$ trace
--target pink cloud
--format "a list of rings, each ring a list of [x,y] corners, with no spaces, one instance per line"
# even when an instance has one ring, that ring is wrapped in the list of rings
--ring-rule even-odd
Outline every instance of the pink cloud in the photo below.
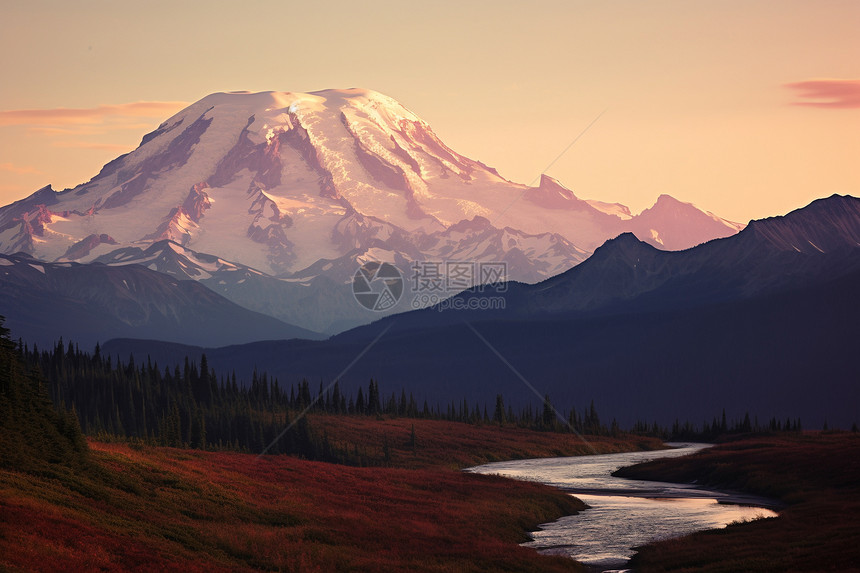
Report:
[[[102,105],[91,108],[22,109],[0,111],[0,126],[18,125],[45,126],[93,124],[100,124],[112,118],[156,118],[163,119],[187,106],[187,102],[163,101],[141,101],[115,105]]]
[[[99,143],[80,141],[56,141],[52,143],[53,147],[65,148],[86,149],[100,150],[125,153],[134,148],[127,145],[104,143]]]
[[[793,102],[794,105],[825,108],[842,109],[860,108],[860,79],[817,79],[784,84],[787,88],[797,91],[798,101]]]
[[[146,131],[151,130],[153,126],[187,106],[187,102],[163,101],[140,101],[115,105],[103,105],[87,108],[24,109],[0,111],[0,127],[11,126],[23,127],[30,136],[47,138],[50,146],[60,148],[104,151],[112,153],[124,153],[133,149],[132,145],[114,143],[129,138],[121,133],[129,130]],[[0,170],[18,174],[28,173],[35,174],[39,171],[22,171],[22,167],[0,163]]]
[[[42,135],[103,135],[107,133],[107,128],[81,125],[77,125],[71,128],[67,127],[57,127],[37,126],[28,128],[28,133],[32,133]]]
[[[4,171],[12,173],[21,175],[30,174],[41,174],[41,172],[34,167],[30,166],[21,166],[6,162],[7,163],[0,163],[0,171]]]
[[[43,135],[105,135],[111,130],[133,130],[138,131],[150,129],[153,127],[152,123],[127,123],[113,124],[107,125],[84,125],[80,124],[69,127],[60,127],[36,126],[28,127],[28,132]]]

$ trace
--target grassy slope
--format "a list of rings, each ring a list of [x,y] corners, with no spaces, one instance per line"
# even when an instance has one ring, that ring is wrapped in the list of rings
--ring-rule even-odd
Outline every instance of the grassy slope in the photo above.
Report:
[[[325,434],[334,447],[350,448],[359,443],[374,463],[384,463],[384,447],[388,446],[391,466],[415,469],[430,467],[456,469],[497,461],[529,458],[585,455],[597,452],[604,453],[658,449],[663,447],[659,439],[631,436],[620,439],[598,436],[578,436],[574,434],[542,432],[508,426],[501,428],[495,425],[474,425],[441,421],[400,418],[371,420],[361,417],[348,417],[311,414],[309,418],[311,427],[319,435]],[[411,447],[410,441],[413,427],[415,434],[415,448]]]
[[[540,485],[458,472],[450,469],[502,457],[574,453],[581,447],[564,435],[441,422],[415,421],[417,449],[407,448],[412,422],[318,417],[311,422],[316,432],[325,430],[332,441],[366,439],[369,449],[389,442],[391,464],[420,469],[347,467],[283,457],[256,458],[252,455],[143,447],[92,442],[90,468],[41,477],[9,470],[0,471],[0,569],[45,570],[115,569],[196,571],[264,569],[291,571],[363,570],[368,571],[571,571],[578,565],[564,558],[540,556],[518,545],[536,525],[583,508],[576,499]],[[598,451],[638,450],[643,441],[595,440]]]
[[[702,532],[683,538],[656,543],[641,548],[634,561],[638,570],[643,572],[684,571],[860,571],[860,447],[860,434],[834,433],[788,437],[759,437],[728,443],[689,457],[654,461],[622,470],[619,474],[628,477],[685,483],[696,480],[702,484],[777,498],[788,505],[777,518],[732,525],[725,529]]]

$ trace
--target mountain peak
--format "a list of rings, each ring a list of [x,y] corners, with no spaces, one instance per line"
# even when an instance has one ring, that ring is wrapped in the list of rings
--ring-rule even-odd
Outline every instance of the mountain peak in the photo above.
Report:
[[[681,201],[667,194],[661,194],[652,207],[646,209],[633,218],[631,226],[636,235],[664,250],[682,250],[706,242],[715,238],[722,238],[737,233],[744,226],[721,218],[709,212],[703,211],[691,203]]]
[[[653,216],[650,221],[635,221],[624,205],[582,200],[558,181],[544,174],[536,188],[506,181],[492,168],[457,153],[442,142],[426,122],[392,98],[369,89],[351,88],[299,93],[274,91],[213,93],[181,110],[143,138],[138,148],[109,162],[88,182],[57,194],[49,187],[0,210],[0,252],[25,251],[43,261],[72,260],[84,264],[97,261],[120,265],[138,262],[162,272],[203,282],[239,303],[320,330],[364,310],[355,306],[346,280],[364,260],[508,262],[509,280],[538,281],[573,267],[608,238],[630,230],[642,238],[667,236],[666,248],[684,247],[734,231],[718,226],[672,239],[680,224],[670,216]],[[317,277],[343,290],[311,311],[305,301]],[[263,274],[275,295],[270,300],[255,296],[253,283]],[[176,246],[147,250],[162,240]],[[302,316],[286,315],[300,306]]]
[[[659,194],[657,199],[653,205],[644,211],[663,210],[672,210],[676,212],[685,209],[691,209],[700,210],[691,203],[682,201],[668,194]]]
[[[544,173],[540,175],[539,188],[551,189],[556,190],[566,195],[573,196],[575,195],[566,187],[562,184],[556,179]]]
[[[555,179],[545,174],[541,174],[540,179],[539,186],[534,188],[530,188],[524,193],[524,198],[533,203],[545,209],[580,210],[594,210],[588,203],[577,198],[572,191],[567,188]]]
[[[285,103],[306,100],[323,100],[366,99],[389,103],[395,106],[401,106],[396,100],[384,94],[370,89],[355,88],[336,88],[326,89],[309,92],[298,92],[267,90],[257,92],[245,91],[214,92],[203,97],[196,104],[216,105],[220,103],[234,103],[238,101],[243,101],[252,105],[264,105],[268,102]]]
[[[594,251],[596,255],[599,251],[603,253],[616,251],[631,252],[645,251],[650,252],[657,250],[656,248],[648,243],[641,240],[632,232],[625,232],[620,234],[616,237],[608,240]]]
[[[780,250],[803,252],[827,252],[841,248],[860,248],[860,199],[851,196],[835,194],[827,198],[817,199],[805,207],[793,211],[785,215],[752,221],[746,229],[747,235],[754,236]]]
[[[663,193],[659,195],[654,205],[693,205],[689,203],[683,202],[668,194]]]

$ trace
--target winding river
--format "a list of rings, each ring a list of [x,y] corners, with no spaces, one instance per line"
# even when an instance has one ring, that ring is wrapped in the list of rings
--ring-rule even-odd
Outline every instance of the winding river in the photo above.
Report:
[[[668,444],[675,449],[655,451],[573,457],[533,459],[493,463],[472,468],[466,471],[487,474],[497,474],[516,479],[542,482],[569,492],[589,505],[590,509],[541,526],[539,531],[532,533],[533,541],[525,545],[546,553],[567,555],[595,569],[607,571],[623,569],[637,546],[653,541],[685,535],[699,530],[720,528],[734,521],[776,516],[775,512],[766,508],[770,501],[754,497],[702,489],[695,486],[617,478],[610,475],[618,468],[655,459],[688,455],[709,446],[705,444]]]

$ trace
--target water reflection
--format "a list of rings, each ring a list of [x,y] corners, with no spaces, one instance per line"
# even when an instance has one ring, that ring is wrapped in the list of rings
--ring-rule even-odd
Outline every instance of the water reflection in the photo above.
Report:
[[[607,569],[622,567],[633,554],[632,548],[652,541],[685,535],[700,530],[723,527],[730,522],[776,516],[770,509],[732,504],[766,502],[755,498],[699,489],[692,486],[616,478],[609,475],[618,468],[653,459],[686,455],[708,446],[703,444],[688,444],[673,450],[577,457],[524,460],[489,464],[468,470],[480,473],[491,473],[519,479],[542,482],[571,492],[591,507],[578,515],[565,517],[555,522],[542,525],[540,530],[532,534],[534,540],[526,545],[545,552],[568,555],[585,564]]]

